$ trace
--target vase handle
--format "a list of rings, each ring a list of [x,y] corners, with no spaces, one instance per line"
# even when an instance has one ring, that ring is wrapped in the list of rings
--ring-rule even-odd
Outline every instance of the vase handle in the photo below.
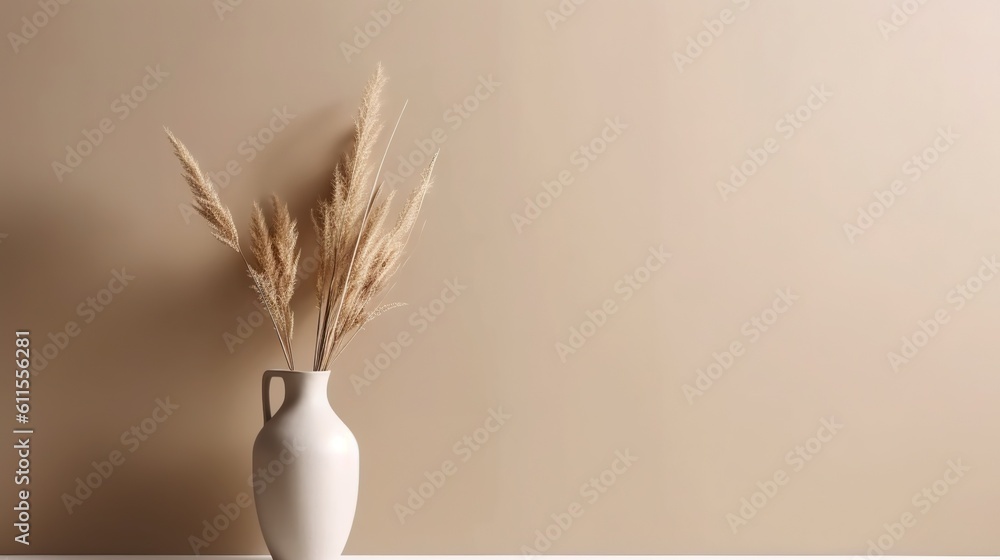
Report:
[[[262,399],[264,424],[272,418],[272,413],[270,403],[270,396],[269,389],[271,380],[275,377],[280,377],[282,373],[273,371],[266,371],[263,376],[262,383]]]

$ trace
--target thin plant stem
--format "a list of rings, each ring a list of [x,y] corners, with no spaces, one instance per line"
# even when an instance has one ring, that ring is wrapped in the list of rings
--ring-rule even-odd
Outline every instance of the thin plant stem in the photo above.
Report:
[[[318,370],[321,367],[323,354],[326,350],[326,341],[328,337],[328,326],[330,314],[332,310],[331,304],[333,299],[331,296],[336,280],[336,271],[338,244],[334,244],[333,249],[332,270],[328,287],[324,292],[323,307],[320,311],[319,320],[318,322],[322,323],[321,338],[318,337],[318,348],[323,349],[317,353],[314,369]]]
[[[322,325],[323,324],[324,308],[326,304],[327,294],[326,289],[323,292],[323,298],[318,307],[319,311],[317,318],[314,352],[313,370],[317,370],[319,365]],[[320,284],[325,284],[326,276],[326,270],[325,263],[321,263],[321,270],[323,275],[320,279]],[[324,240],[318,240],[319,243],[324,243]]]
[[[261,299],[267,309],[270,320],[279,339],[279,342],[287,364],[290,370],[294,370],[294,365],[289,352],[286,348],[284,338],[277,326],[272,309],[270,307],[264,297],[261,297]],[[248,269],[253,269],[240,249],[239,252],[240,255]],[[256,279],[253,279],[258,291],[259,295],[264,293],[263,287],[258,283]]]

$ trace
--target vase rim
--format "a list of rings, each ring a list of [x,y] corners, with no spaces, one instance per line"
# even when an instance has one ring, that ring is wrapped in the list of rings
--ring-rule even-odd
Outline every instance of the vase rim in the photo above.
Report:
[[[329,370],[300,370],[278,369],[269,369],[264,372],[285,373],[299,374],[306,375],[310,375],[329,374],[332,372]]]

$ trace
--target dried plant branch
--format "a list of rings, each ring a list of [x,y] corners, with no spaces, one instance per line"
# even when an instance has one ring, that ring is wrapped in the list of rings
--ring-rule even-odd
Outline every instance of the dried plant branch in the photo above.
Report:
[[[277,195],[272,195],[273,218],[271,227],[262,229],[266,232],[266,236],[255,240],[254,247],[260,249],[262,268],[261,272],[273,292],[271,297],[276,311],[275,320],[283,336],[285,344],[289,348],[290,368],[294,370],[294,359],[290,348],[294,327],[294,314],[291,307],[291,301],[294,294],[298,264],[301,253],[296,247],[298,238],[296,221],[291,218],[287,205],[281,201]],[[255,209],[252,232],[259,230],[264,226],[262,213],[255,203]]]
[[[387,80],[382,65],[378,66],[366,85],[355,121],[354,145],[334,171],[328,198],[320,201],[310,214],[317,241],[319,261],[315,288],[318,312],[313,362],[313,370],[326,369],[368,322],[403,303],[380,304],[386,293],[385,286],[402,265],[400,261],[432,181],[434,167],[438,154],[434,155],[421,175],[419,183],[406,199],[394,224],[387,228],[387,222],[395,197],[395,190],[384,193],[385,186],[379,178],[407,104],[403,106],[376,166],[374,160],[374,150],[384,126],[381,120],[381,94]],[[289,369],[294,369],[291,342],[294,330],[293,298],[301,252],[298,248],[298,228],[286,205],[275,194],[271,199],[273,217],[269,224],[260,205],[254,202],[250,226],[251,249],[256,265],[250,264],[240,247],[238,235],[231,213],[222,203],[215,188],[184,145],[166,130],[183,170],[183,176],[194,196],[194,208],[209,224],[214,236],[241,255],[246,266],[254,289],[269,314]]]
[[[366,321],[365,310],[372,298],[380,292],[388,281],[397,272],[402,253],[416,219],[416,215],[432,182],[432,171],[436,156],[422,174],[421,184],[411,194],[397,221],[396,227],[384,234],[370,252],[359,259],[358,282],[350,287],[346,294],[344,320],[339,324],[336,335],[338,340],[348,331],[361,327]]]
[[[369,322],[383,313],[389,310],[408,305],[404,302],[393,302],[393,303],[381,305],[366,315],[366,316],[361,326],[363,327],[365,323]]]
[[[237,230],[230,212],[222,203],[216,191],[209,178],[202,173],[196,161],[184,145],[174,136],[170,130],[163,127],[173,147],[175,155],[180,161],[184,171],[183,176],[194,196],[194,208],[211,226],[213,235],[219,240],[236,251],[240,251]]]
[[[347,340],[341,344],[338,351],[332,356],[331,365],[336,362],[336,361],[353,339],[363,330],[363,326],[353,332]],[[381,306],[385,298],[392,290],[396,285],[395,283],[387,289],[384,290],[376,305]]]
[[[279,339],[279,343],[289,368],[293,368],[290,347],[283,335],[284,331],[279,326],[276,295],[269,276],[265,271],[271,264],[265,263],[258,254],[262,237],[268,238],[269,234],[265,223],[261,229],[263,219],[256,204],[252,227],[252,250],[257,257],[261,270],[256,269],[249,263],[240,247],[237,230],[230,211],[222,204],[218,194],[208,178],[204,175],[196,161],[187,149],[166,127],[165,131],[184,170],[183,175],[194,196],[194,208],[209,224],[215,237],[239,253],[253,282],[253,287],[267,310]]]
[[[345,298],[349,288],[348,283],[351,279],[351,275],[358,252],[359,246],[364,233],[364,229],[378,193],[378,178],[399,124],[407,104],[405,102],[390,136],[376,173],[371,192],[368,198],[368,202],[360,219],[356,239],[346,269],[338,303],[332,324],[332,328],[328,324],[328,331],[332,331],[332,335],[328,336],[324,346],[326,356],[321,356],[321,364],[324,369],[328,366],[330,357],[333,353],[338,336],[338,322],[342,313]],[[365,98],[373,91],[376,96],[382,88],[377,82],[385,80],[381,74],[381,64],[372,81],[377,87],[370,86]],[[363,107],[378,106],[378,102],[363,102]],[[361,189],[356,187],[351,190],[358,191]],[[362,136],[359,130],[358,137]],[[355,166],[361,163],[356,161]],[[363,121],[359,117],[359,123]]]
[[[301,255],[301,251],[297,249],[298,234],[296,221],[291,218],[287,205],[275,195],[271,197],[275,213],[272,243],[276,264],[275,281],[279,307],[285,331],[286,343],[290,345],[293,336],[294,316],[291,305],[291,301],[294,294],[298,265]],[[294,369],[294,357],[291,356],[291,369]]]
[[[276,264],[272,246],[271,234],[262,210],[259,204],[255,201],[253,204],[253,210],[251,220],[251,252],[254,256],[260,268],[261,273],[266,277],[273,278],[275,274]]]

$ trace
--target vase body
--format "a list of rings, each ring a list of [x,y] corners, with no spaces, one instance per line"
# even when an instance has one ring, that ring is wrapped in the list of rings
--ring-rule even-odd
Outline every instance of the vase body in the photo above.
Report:
[[[264,540],[274,560],[327,560],[342,553],[353,525],[359,488],[359,449],[353,434],[331,408],[327,394],[329,372],[302,372],[283,370],[271,370],[264,373],[263,384],[264,424],[254,442],[252,458],[255,507]],[[272,417],[269,400],[269,382],[276,377],[283,378],[285,389],[284,401]]]

